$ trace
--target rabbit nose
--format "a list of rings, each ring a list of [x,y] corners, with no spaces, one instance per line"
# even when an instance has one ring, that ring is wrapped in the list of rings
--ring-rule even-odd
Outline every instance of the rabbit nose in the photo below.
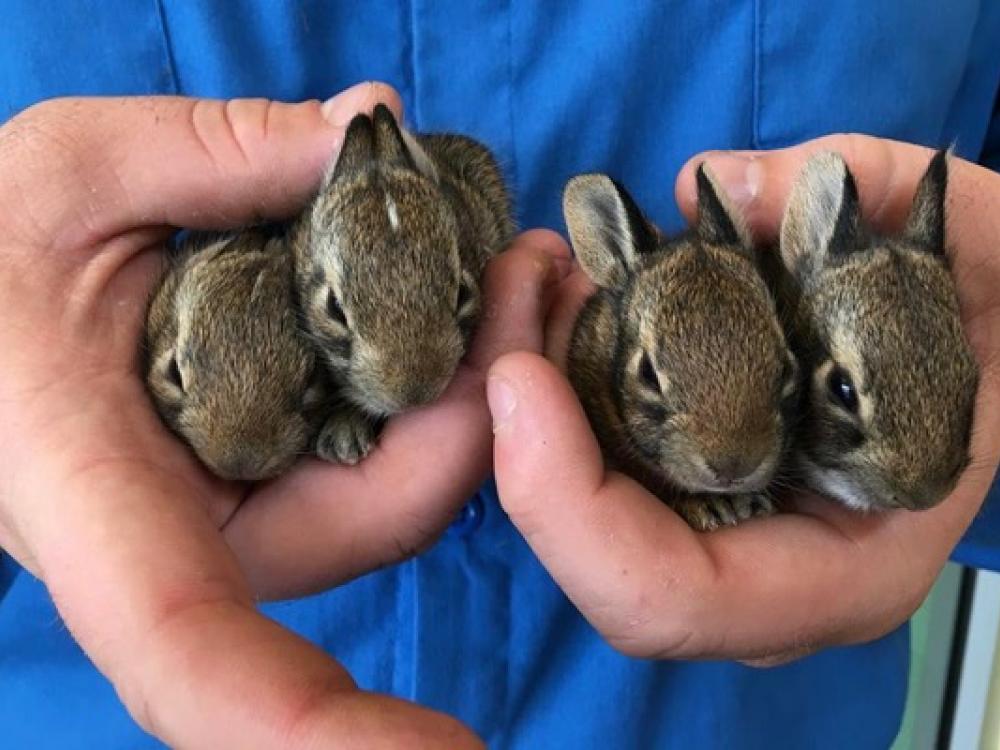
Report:
[[[262,455],[255,451],[243,450],[222,457],[215,462],[214,470],[221,478],[230,480],[253,481],[267,478],[270,472],[270,460],[266,454]]]
[[[752,475],[759,467],[762,459],[758,456],[751,456],[740,454],[734,454],[707,462],[708,467],[718,485],[722,487],[729,487]]]

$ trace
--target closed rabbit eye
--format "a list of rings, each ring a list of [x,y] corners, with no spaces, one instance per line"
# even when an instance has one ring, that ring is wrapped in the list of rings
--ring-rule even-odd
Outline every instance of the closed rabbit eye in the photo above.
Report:
[[[456,311],[461,311],[468,303],[471,299],[471,291],[467,282],[463,279],[459,285],[456,304]]]
[[[639,375],[643,383],[650,388],[657,391],[661,391],[661,386],[659,380],[652,363],[647,353],[643,352],[640,362],[639,371]]]
[[[168,364],[166,373],[169,381],[178,389],[183,393],[185,390],[183,379],[176,356],[172,356]]]
[[[835,366],[830,372],[827,378],[827,387],[831,400],[853,415],[858,411],[858,396],[857,391],[848,373],[841,368]]]
[[[328,293],[326,303],[326,310],[329,317],[346,327],[347,325],[347,319],[342,307],[332,288]]]

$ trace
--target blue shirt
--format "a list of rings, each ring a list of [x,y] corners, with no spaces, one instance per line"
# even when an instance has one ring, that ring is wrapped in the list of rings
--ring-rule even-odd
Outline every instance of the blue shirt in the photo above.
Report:
[[[327,96],[363,79],[383,79],[400,89],[411,126],[422,130],[451,129],[479,137],[497,152],[514,187],[522,225],[562,228],[558,197],[567,178],[583,170],[609,171],[628,185],[651,216],[667,230],[682,226],[672,192],[673,176],[690,155],[708,148],[772,148],[835,131],[859,131],[932,145],[955,142],[962,157],[1000,164],[1000,131],[994,111],[1000,71],[1000,3],[854,0],[825,3],[749,0],[715,3],[654,2],[496,3],[373,0],[363,3],[133,0],[8,0],[0,32],[0,118],[54,94],[173,93],[220,97],[251,95],[290,100]],[[827,651],[783,668],[760,671],[729,663],[651,662],[622,657],[607,646],[566,600],[503,514],[489,484],[436,546],[418,558],[309,599],[265,606],[263,611],[320,645],[345,663],[362,687],[395,694],[452,713],[473,727],[493,748],[772,748],[886,748],[895,736],[904,702],[909,652],[905,627],[869,645]],[[6,559],[0,581],[0,734],[8,747],[157,747],[129,719],[110,687],[71,640],[42,585]],[[969,553],[978,564],[997,565],[998,518],[972,531]]]

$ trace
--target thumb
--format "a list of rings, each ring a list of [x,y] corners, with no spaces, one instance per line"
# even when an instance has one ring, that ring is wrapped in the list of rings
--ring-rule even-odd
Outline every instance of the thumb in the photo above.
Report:
[[[326,101],[289,104],[260,99],[214,100],[176,97],[75,98],[47,101],[23,112],[2,127],[4,148],[0,150],[0,171],[6,176],[0,188],[0,206],[11,233],[32,246],[88,247],[133,228],[167,225],[195,228],[224,228],[291,214],[305,202],[340,145],[351,117],[383,101],[400,117],[400,97],[385,84],[363,82]],[[45,210],[17,210],[24,205],[43,205]]]
[[[933,152],[925,147],[869,136],[837,134],[818,138],[799,145],[772,151],[714,151],[695,155],[682,169],[677,178],[675,189],[678,205],[689,220],[697,214],[695,170],[700,163],[706,163],[731,200],[742,210],[754,235],[763,242],[776,241],[788,195],[799,172],[811,155],[824,151],[837,151],[844,157],[856,180],[865,218],[883,230],[894,231],[901,226],[909,209],[916,186]]]
[[[505,509],[528,540],[549,525],[559,526],[559,516],[575,514],[576,501],[595,494],[604,482],[604,466],[599,447],[580,404],[569,384],[555,366],[540,356],[519,351],[499,358],[490,369],[487,381],[487,396],[494,428],[494,468],[500,499]]]

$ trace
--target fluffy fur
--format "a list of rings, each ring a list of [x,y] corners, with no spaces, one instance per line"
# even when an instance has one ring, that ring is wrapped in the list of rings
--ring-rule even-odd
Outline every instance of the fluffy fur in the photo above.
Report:
[[[450,382],[480,315],[480,278],[487,260],[504,247],[514,232],[510,203],[500,170],[488,150],[471,139],[455,135],[413,135],[400,129],[390,111],[380,104],[371,116],[359,115],[350,124],[340,156],[330,170],[316,198],[289,234],[295,260],[297,296],[305,327],[343,400],[320,435],[317,450],[323,457],[346,462],[356,462],[371,449],[382,420],[390,415],[435,400]]]
[[[629,474],[678,511],[696,529],[707,530],[774,511],[764,491],[783,458],[796,391],[797,370],[742,220],[705,170],[698,169],[699,219],[691,230],[677,238],[666,238],[645,218],[625,189],[603,174],[580,175],[569,182],[564,193],[564,212],[573,247],[582,266],[598,287],[577,320],[568,356],[568,372],[610,465]]]
[[[319,393],[309,385],[315,359],[311,348],[299,333],[292,303],[292,261],[281,240],[255,230],[232,236],[194,235],[179,248],[152,299],[147,316],[145,378],[156,407],[166,424],[190,444],[203,463],[216,474],[226,479],[257,480],[278,475],[309,447],[315,428],[309,415]]]
[[[856,509],[929,508],[947,497],[967,463],[977,368],[961,326],[957,297],[945,254],[945,203],[948,169],[947,153],[939,152],[932,160],[918,187],[905,229],[898,237],[879,236],[862,224],[856,182],[839,154],[823,153],[810,159],[793,187],[781,230],[781,258],[788,271],[784,295],[792,314],[795,341],[809,384],[796,454],[797,466],[811,486]]]

